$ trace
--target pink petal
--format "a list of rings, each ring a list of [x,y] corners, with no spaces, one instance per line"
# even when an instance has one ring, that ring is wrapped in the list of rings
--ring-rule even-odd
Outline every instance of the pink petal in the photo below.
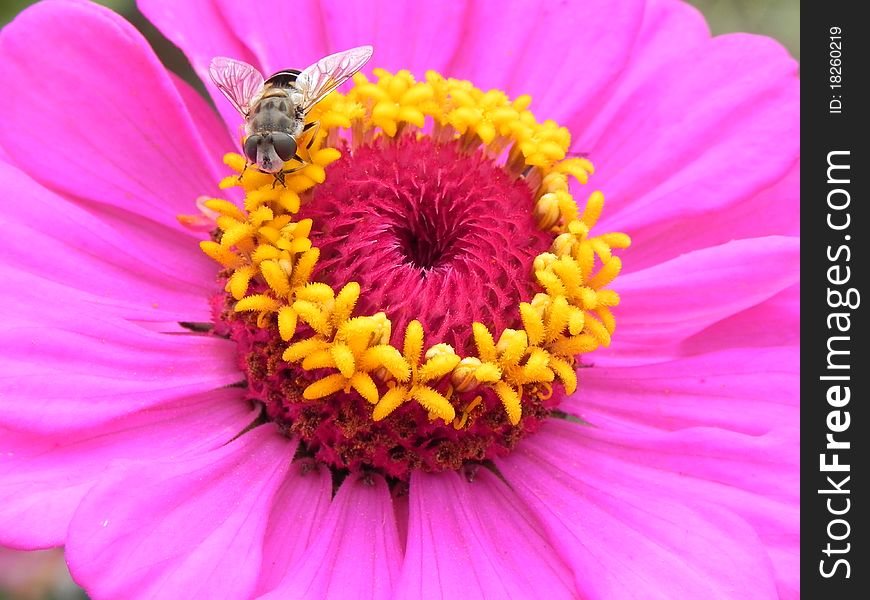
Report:
[[[798,347],[800,343],[800,285],[795,284],[761,303],[717,323],[684,341],[681,348],[682,353],[690,355],[736,348],[766,348],[784,346]]]
[[[217,9],[215,0],[188,0],[184,2],[174,2],[163,0],[138,0],[137,5],[142,12],[164,35],[184,52],[206,88],[228,128],[230,136],[234,141],[240,134],[238,127],[242,122],[242,118],[211,83],[208,74],[208,65],[214,56],[227,56],[250,63],[260,68],[259,61],[245,43],[249,40],[241,40],[233,31],[231,22]],[[293,20],[275,21],[269,23],[267,31],[280,35],[294,31]],[[302,11],[312,3],[306,2],[296,4]],[[274,23],[285,23],[277,28]],[[258,9],[249,12],[262,12]]]
[[[695,503],[713,503],[735,513],[752,526],[764,543],[775,570],[780,597],[794,596],[799,586],[799,436],[796,405],[791,417],[763,436],[747,436],[729,432],[698,428],[677,433],[651,432],[618,433],[602,428],[582,428],[581,433],[571,424],[557,423],[552,432],[554,441],[546,442],[561,451],[571,447],[573,454],[595,463],[600,472],[619,473],[620,482],[643,489],[655,486],[654,493]]]
[[[225,55],[242,59],[258,67],[267,75],[285,68],[303,68],[330,53],[365,44],[374,45],[375,55],[367,70],[377,66],[393,70],[409,69],[421,78],[427,69],[442,69],[455,51],[461,35],[466,2],[458,0],[436,4],[390,3],[374,0],[290,4],[274,0],[262,1],[254,11],[236,2],[219,1],[217,7],[205,2],[189,3],[183,7],[160,0],[146,0],[139,3],[143,13],[186,53],[230,124],[241,120],[208,82],[207,65],[214,55]],[[275,23],[294,23],[293,27],[275,27]],[[210,35],[198,35],[207,28]]]
[[[646,268],[696,250],[720,245],[732,240],[778,235],[799,237],[800,221],[799,201],[800,195],[800,165],[798,161],[782,179],[757,194],[733,197],[726,205],[718,208],[710,208],[698,214],[688,215],[658,223],[646,224],[631,233],[632,247],[625,253],[624,270],[625,274]]]
[[[799,240],[795,238],[771,236],[730,242],[722,245],[692,252],[655,266],[619,277],[613,287],[620,293],[621,303],[616,309],[618,342],[611,349],[595,354],[596,359],[618,353],[644,352],[678,342],[725,318],[758,304],[794,284],[799,278]]]
[[[0,260],[59,284],[98,295],[117,307],[121,316],[138,320],[208,321],[212,318],[207,298],[216,291],[215,276],[219,267],[202,253],[195,241],[186,236],[180,236],[165,229],[160,238],[147,237],[155,228],[143,219],[106,221],[54,194],[14,167],[0,163],[0,190],[8,200],[0,217],[7,242],[0,247]]]
[[[411,480],[408,543],[397,596],[411,598],[533,598],[545,589],[549,598],[574,598],[575,594],[571,573],[546,538],[539,521],[505,484],[487,470],[480,468],[471,483],[453,472],[430,475],[415,472]]]
[[[67,556],[73,576],[93,597],[114,598],[176,597],[181,598],[245,598],[253,592],[260,571],[263,542],[274,497],[288,469],[297,445],[277,433],[273,426],[265,425],[252,430],[226,446],[196,456],[144,463],[124,463],[87,494],[70,524]]]
[[[608,0],[571,0],[555,5],[526,0],[512,3],[507,11],[503,2],[488,0],[470,3],[471,10],[465,19],[467,31],[444,74],[469,80],[482,89],[499,88],[513,95],[531,94],[534,100],[532,109],[538,117],[560,120],[579,111],[592,111],[600,104],[602,93],[624,67],[636,38],[644,12],[643,2],[638,0],[615,2]]]
[[[188,83],[173,73],[169,73],[183,101],[195,127],[202,137],[212,162],[212,172],[226,174],[228,169],[223,162],[223,156],[228,152],[239,152],[238,142],[241,138],[240,133],[234,137],[228,134],[225,123],[221,119],[217,118],[213,109],[203,97]],[[222,190],[222,194],[225,195],[233,190]]]
[[[261,594],[275,588],[287,572],[302,559],[303,554],[322,529],[325,517],[330,506],[332,493],[332,477],[329,469],[320,467],[314,462],[300,460],[292,464],[283,484],[275,496],[264,541],[262,566],[256,594]]]
[[[796,418],[795,408],[799,397],[799,348],[789,347],[756,349],[736,348],[649,365],[619,367],[599,366],[581,370],[579,391],[563,401],[562,408],[597,426],[624,431],[633,431],[650,428],[672,430],[698,426],[716,427],[757,436]]]
[[[0,277],[17,293],[8,300],[0,335],[0,399],[0,423],[16,429],[50,432],[93,426],[115,418],[169,401],[232,384],[240,379],[236,366],[235,345],[227,340],[190,332],[172,335],[153,332],[115,317],[95,302],[96,297],[0,267]]]
[[[213,9],[228,25],[237,38],[243,40],[252,51],[255,58],[254,64],[267,76],[280,70],[290,68],[303,69],[320,58],[338,50],[343,50],[362,43],[352,44],[346,48],[331,48],[330,41],[333,25],[324,19],[321,3],[306,2],[291,4],[274,0],[266,0],[260,4],[260,10],[252,10],[237,2],[217,0]],[[274,23],[292,23],[294,27],[275,27]],[[191,47],[187,53],[199,55],[198,49]]]
[[[218,192],[216,184],[222,173],[213,171],[212,150],[207,148],[170,77],[140,33],[113,12],[92,4],[74,2],[40,3],[22,12],[0,35],[0,82],[4,89],[15,89],[17,93],[0,95],[0,142],[19,167],[48,186],[84,200],[141,215],[179,231],[187,231],[176,222],[176,214],[190,212],[198,195]],[[33,123],[50,123],[50,137],[44,140],[33,138]],[[54,95],[45,93],[47,81],[53,89],[63,90],[62,102]],[[63,60],[42,48],[63,48]]]
[[[606,453],[590,452],[584,442],[586,427],[555,421],[535,436],[527,439],[507,458],[496,463],[510,485],[540,519],[552,543],[573,569],[576,585],[582,596],[601,598],[776,598],[772,564],[756,532],[740,515],[716,505],[717,497],[709,488],[704,494],[682,495],[679,491],[694,484],[676,473],[646,469],[643,477],[635,477],[638,467]],[[717,485],[717,492],[727,486]]]
[[[584,132],[576,147],[590,153],[597,173],[593,183],[611,199],[602,227],[634,233],[652,224],[672,224],[686,217],[707,214],[755,196],[781,179],[795,164],[799,155],[799,86],[796,63],[779,44],[768,38],[738,34],[715,38],[652,71],[617,108],[605,112],[604,121],[591,126],[599,134]]]
[[[391,598],[398,578],[402,557],[390,495],[385,481],[379,476],[362,477],[350,474],[339,489],[316,538],[296,567],[287,571],[281,584],[261,599],[308,598]]]
[[[744,506],[732,496],[715,497],[705,486],[716,488],[713,483],[727,487],[727,491],[740,490],[758,495],[765,500],[785,504],[792,515],[796,515],[799,501],[799,461],[798,450],[799,412],[797,403],[793,403],[790,414],[782,421],[770,424],[763,435],[748,435],[715,428],[696,427],[676,432],[650,431],[618,432],[605,427],[578,428],[569,423],[559,425],[566,444],[573,444],[576,456],[590,453],[605,455],[611,459],[599,458],[601,467],[608,459],[611,464],[626,463],[623,481],[629,476],[639,478],[651,468],[667,472],[674,476],[659,482],[671,486],[674,493],[709,500],[713,499],[755,522],[758,505]],[[677,476],[693,478],[689,485],[680,485]],[[758,413],[758,419],[764,419],[765,415]],[[764,526],[759,520],[755,525]]]
[[[622,105],[638,86],[653,77],[661,70],[710,41],[710,32],[704,17],[696,8],[680,0],[646,0],[641,25],[631,48],[630,56],[616,77],[602,94],[602,101],[595,111],[578,111],[571,115],[563,124],[569,127],[575,140],[575,149],[588,152],[607,131],[607,127],[612,119],[620,117],[619,111]]]
[[[325,35],[330,44],[330,51],[336,51],[364,44],[374,45],[375,53],[368,68],[380,67],[394,72],[403,69],[409,70],[418,78],[424,77],[427,70],[443,71],[450,60],[456,53],[463,39],[470,32],[466,27],[473,2],[468,0],[451,0],[439,2],[391,2],[387,0],[324,0],[321,5],[324,22],[329,24]]]
[[[126,415],[95,427],[46,436],[0,429],[0,543],[30,550],[65,544],[67,527],[77,506],[85,494],[103,475],[115,460],[142,460],[198,454],[226,443],[252,422],[256,415],[244,401],[240,389],[224,389],[187,397],[180,397],[172,403]]]

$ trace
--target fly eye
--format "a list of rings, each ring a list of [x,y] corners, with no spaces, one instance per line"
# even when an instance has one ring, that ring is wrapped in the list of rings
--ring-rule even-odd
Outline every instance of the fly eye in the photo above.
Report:
[[[244,152],[247,158],[250,163],[257,163],[257,148],[263,137],[259,135],[251,135],[246,140],[244,144]]]
[[[295,139],[287,133],[272,133],[272,144],[277,154],[282,161],[289,161],[296,155],[297,145]]]

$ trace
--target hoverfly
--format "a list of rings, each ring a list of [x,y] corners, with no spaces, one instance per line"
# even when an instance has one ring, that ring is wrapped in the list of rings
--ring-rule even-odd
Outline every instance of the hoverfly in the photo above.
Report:
[[[245,119],[245,138],[243,149],[248,165],[255,165],[260,172],[274,175],[276,183],[284,184],[285,175],[300,170],[308,163],[296,153],[302,136],[311,132],[307,148],[311,148],[320,122],[305,123],[305,118],[312,107],[363,67],[373,53],[372,46],[361,46],[324,57],[302,71],[291,69],[279,71],[267,79],[254,67],[244,62],[224,57],[214,57],[209,68],[210,77],[216,86]],[[284,171],[284,162],[298,160],[300,166]]]

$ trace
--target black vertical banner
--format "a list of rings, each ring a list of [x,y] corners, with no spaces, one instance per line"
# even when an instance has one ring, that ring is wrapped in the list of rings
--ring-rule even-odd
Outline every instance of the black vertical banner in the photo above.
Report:
[[[804,2],[801,27],[802,217],[801,490],[801,591],[804,598],[861,599],[870,597],[870,533],[867,529],[867,514],[870,509],[870,412],[867,408],[870,371],[870,334],[866,325],[870,292],[866,285],[870,259],[867,241],[870,231],[867,206],[870,195],[868,162],[870,101],[867,92],[870,73],[870,23],[859,14],[864,6],[861,2]]]

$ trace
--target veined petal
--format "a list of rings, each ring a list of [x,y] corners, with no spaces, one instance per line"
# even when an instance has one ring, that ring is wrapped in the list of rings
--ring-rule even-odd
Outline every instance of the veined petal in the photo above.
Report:
[[[205,99],[185,80],[170,72],[171,77],[178,91],[197,130],[202,137],[216,171],[223,172],[225,168],[223,157],[227,152],[238,151],[239,132],[228,131],[225,123],[220,119],[215,118],[214,111]],[[241,199],[236,190],[230,189],[225,189],[221,191],[223,197],[234,196]]]
[[[264,425],[249,432],[221,448],[190,458],[121,465],[88,493],[76,513],[70,526],[67,557],[73,577],[96,597],[144,598],[173,596],[193,599],[222,597],[243,598],[253,593],[260,572],[263,547],[270,507],[289,467],[297,444],[278,434],[273,425]],[[203,576],[202,565],[208,565],[209,576]]]
[[[509,12],[501,1],[473,1],[467,20],[480,34],[465,36],[445,74],[470,80],[482,88],[499,88],[516,95],[528,93],[532,96],[534,110],[548,118],[559,120],[580,111],[590,111],[600,103],[602,93],[624,67],[636,38],[644,11],[644,3],[636,0],[615,3],[607,0],[570,1],[559,6],[542,4],[531,0],[512,3]],[[525,40],[527,45],[518,44],[516,40]]]
[[[607,191],[608,197],[621,199],[601,222],[602,227],[633,233],[645,226],[669,222],[725,208],[739,199],[748,199],[779,181],[793,166],[799,155],[799,83],[796,63],[778,43],[768,38],[743,34],[733,34],[710,39],[649,74],[609,116],[614,117],[596,128],[601,138],[593,141],[580,140],[577,147],[590,154],[596,166],[596,185]]]
[[[216,7],[214,0],[187,0],[183,2],[174,2],[163,0],[137,0],[137,6],[148,19],[171,41],[184,52],[198,76],[206,85],[206,89],[227,126],[228,133],[234,141],[240,138],[243,118],[226,100],[215,86],[211,85],[208,70],[211,59],[216,56],[225,56],[244,61],[259,67],[258,61],[245,42],[237,37],[229,22]],[[293,27],[274,27],[281,31],[291,30]]]
[[[453,0],[438,2],[391,2],[387,0],[326,0],[320,4],[323,17],[331,25],[327,35],[332,52],[365,44],[373,44],[377,66],[390,70],[408,69],[421,79],[429,69],[442,70],[457,51],[463,38],[464,27],[473,3],[467,0]]]
[[[624,497],[643,499],[651,498],[684,503],[690,508],[705,512],[713,507],[736,516],[751,527],[755,536],[744,530],[745,540],[739,540],[742,526],[727,535],[745,546],[744,554],[750,554],[756,536],[762,541],[767,556],[755,557],[762,569],[774,572],[780,597],[795,597],[799,583],[798,555],[799,551],[799,456],[793,451],[797,446],[799,433],[795,423],[787,423],[759,437],[706,428],[695,428],[678,432],[616,432],[601,428],[554,422],[547,430],[548,439],[534,448],[530,454],[545,462],[557,460],[566,468],[564,456],[576,456],[586,466],[590,483],[601,481],[601,490],[612,488],[604,483],[618,473],[618,481],[626,488],[621,492]],[[752,597],[777,597],[760,586]],[[710,545],[716,555],[728,555],[716,542]],[[692,559],[708,560],[707,556],[685,553]]]
[[[45,185],[95,204],[133,213],[164,225],[177,232],[187,232],[177,221],[175,215],[190,212],[191,201],[203,194],[216,193],[219,173],[210,167],[214,163],[173,82],[143,37],[117,14],[93,4],[73,2],[45,2],[26,9],[0,33],[0,83],[4,89],[15,89],[17,93],[0,96],[0,141],[17,166]],[[51,53],[32,52],[34,38],[47,47],[64,48],[63,62]],[[46,138],[34,144],[34,123],[48,123]],[[62,90],[61,97],[49,90]]]
[[[579,111],[567,121],[574,136],[574,148],[581,152],[588,152],[601,135],[606,134],[605,125],[618,116],[619,109],[626,99],[641,83],[650,79],[673,62],[692,52],[710,39],[710,31],[702,14],[694,7],[680,0],[647,0],[644,4],[643,17],[628,60],[618,75],[601,95],[604,100],[595,111]]]
[[[62,434],[46,435],[19,432],[0,428],[0,544],[29,549],[63,545],[66,541],[67,528],[74,512],[84,495],[107,471],[114,462],[149,460],[198,454],[225,444],[252,422],[257,414],[243,403],[241,390],[223,389],[187,397],[179,397],[171,403],[135,412],[91,428],[66,431]]]
[[[308,461],[296,461],[291,466],[284,482],[276,493],[270,515],[263,546],[263,560],[256,595],[267,592],[275,588],[287,572],[302,560],[305,551],[316,538],[322,527],[331,502],[332,480],[330,470]]]
[[[99,298],[32,277],[17,274],[16,278],[4,277],[5,283],[19,291],[7,305],[0,336],[2,371],[0,378],[0,423],[13,428],[40,432],[62,431],[94,425],[168,401],[229,385],[241,379],[235,363],[234,346],[230,341],[191,332],[170,334],[154,332],[114,316],[101,306]]]
[[[755,435],[759,435],[797,418],[796,408],[799,397],[799,354],[797,346],[753,349],[739,347],[654,364],[621,367],[600,365],[582,371],[579,392],[564,399],[563,409],[597,426],[623,431],[646,429],[676,430],[697,426],[712,427]]]
[[[105,305],[115,304],[120,315],[133,320],[148,321],[209,321],[212,315],[206,297],[214,291],[214,265],[188,237],[173,239],[168,230],[142,219],[103,219],[41,186],[21,171],[7,164],[0,164],[0,189],[6,199],[0,221],[5,233],[0,249],[0,260],[16,269],[36,274],[45,279],[102,297]],[[157,233],[157,228],[162,229],[157,240],[151,232]],[[42,299],[46,303],[57,296],[49,296]]]
[[[647,479],[622,478],[623,471],[631,473],[631,464],[600,460],[602,455],[583,452],[584,425],[552,422],[536,436],[528,439],[506,459],[495,461],[508,482],[541,520],[551,542],[573,571],[579,594],[589,597],[648,598],[692,598],[777,597],[773,566],[756,531],[740,516],[715,504],[712,494],[706,501],[690,500],[658,487],[658,480],[672,475],[666,472],[648,473]]]
[[[784,346],[800,347],[800,284],[795,284],[762,302],[715,324],[684,341],[681,351],[690,355],[735,348],[751,349]]]
[[[675,343],[721,320],[759,303],[796,283],[799,277],[799,240],[795,238],[771,236],[730,242],[716,247],[699,250],[656,266],[621,277],[615,287],[621,298],[618,314],[620,344],[612,352],[630,352],[633,346],[640,348],[657,347]],[[609,355],[605,349],[600,356]]]
[[[551,598],[575,598],[573,581],[569,570],[555,553],[537,519],[506,485],[485,469],[478,469],[471,483],[452,472],[433,474],[413,473],[410,490],[408,542],[398,592],[399,597],[416,598],[532,598],[544,589]]]
[[[710,207],[697,214],[684,214],[656,223],[646,223],[632,232],[632,246],[630,252],[630,260],[625,261],[622,276],[642,270],[697,250],[719,246],[732,240],[772,236],[787,236],[798,237],[800,226],[800,212],[798,208],[800,193],[800,164],[798,160],[785,175],[770,186],[757,193],[732,196],[719,207]]]
[[[369,480],[358,475],[351,475],[343,483],[335,496],[316,538],[305,554],[304,558],[285,574],[283,581],[272,592],[261,597],[263,599],[339,597],[346,598],[391,598],[399,572],[402,556],[391,499],[386,483],[380,476],[374,475]]]
[[[217,0],[207,9],[226,24],[236,39],[241,40],[250,50],[255,60],[252,64],[260,66],[265,76],[289,68],[303,69],[330,53],[371,42],[365,41],[339,48],[331,49],[330,38],[324,28],[323,11],[319,3],[288,3],[275,0],[266,0],[258,4],[256,9],[232,1]],[[189,48],[182,48],[187,52],[198,56],[204,40],[188,40]],[[186,17],[191,18],[191,23],[195,22],[197,15],[193,13]],[[281,26],[282,23],[293,23],[292,27]]]

